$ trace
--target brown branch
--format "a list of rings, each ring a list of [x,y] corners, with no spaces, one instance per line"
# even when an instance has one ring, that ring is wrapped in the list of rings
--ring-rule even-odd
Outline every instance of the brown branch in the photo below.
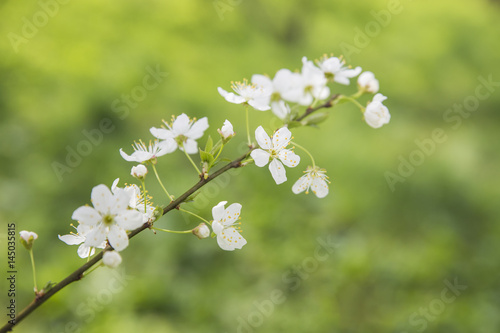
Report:
[[[46,292],[39,293],[32,302],[17,315],[14,325],[8,322],[0,329],[0,333],[8,332],[11,331],[14,326],[20,322],[32,312],[44,303],[51,297],[65,287],[71,283],[79,280],[83,277],[83,273],[92,267],[101,260],[104,252],[112,250],[112,247],[108,245],[107,247],[86,263],[69,275]],[[186,200],[189,196],[208,183],[217,177],[231,169],[240,167],[242,162],[254,148],[249,148],[251,149],[244,154],[207,177],[202,179],[179,197],[168,205],[163,210],[163,215],[174,209]],[[128,235],[129,239],[146,229],[150,228],[153,223],[147,222],[140,227],[132,231]]]
[[[305,112],[304,114],[293,120],[298,122],[302,120],[314,112],[320,109],[325,108],[329,108],[335,105],[334,101],[335,102],[341,95],[342,94],[334,94],[323,104],[313,108],[312,107],[308,107]]]

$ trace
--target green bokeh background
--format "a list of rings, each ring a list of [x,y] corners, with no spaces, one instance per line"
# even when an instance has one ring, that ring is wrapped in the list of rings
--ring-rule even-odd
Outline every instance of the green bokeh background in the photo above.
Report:
[[[180,235],[141,233],[122,254],[125,261],[116,272],[103,268],[60,292],[18,326],[16,332],[405,332],[498,332],[500,328],[499,220],[498,133],[500,98],[498,88],[470,114],[458,117],[460,124],[443,119],[446,111],[475,94],[479,76],[500,81],[499,62],[500,7],[497,1],[476,0],[400,1],[401,12],[361,47],[355,41],[359,32],[373,26],[373,13],[388,9],[387,1],[218,1],[227,11],[218,14],[213,1],[91,1],[68,1],[15,52],[8,33],[22,34],[23,18],[31,22],[41,9],[41,4],[5,0],[0,6],[0,168],[1,272],[5,277],[7,223],[15,221],[17,230],[34,230],[40,235],[34,247],[39,283],[59,281],[85,261],[76,256],[76,247],[69,247],[57,239],[57,234],[69,233],[72,211],[89,202],[91,187],[102,183],[110,185],[116,177],[131,184],[130,166],[117,152],[123,146],[129,153],[134,139],[150,140],[149,128],[184,112],[193,117],[208,116],[212,137],[226,118],[234,124],[237,135],[224,152],[226,158],[239,156],[245,135],[243,108],[224,101],[215,90],[219,85],[229,90],[229,82],[260,73],[274,74],[280,68],[300,69],[302,55],[314,60],[325,53],[345,54],[350,64],[375,72],[392,115],[391,124],[376,130],[366,126],[354,104],[345,104],[332,110],[330,118],[318,128],[301,128],[294,131],[295,141],[309,148],[331,179],[330,195],[321,200],[311,195],[293,195],[291,187],[308,163],[305,153],[300,167],[288,170],[289,182],[276,187],[267,170],[250,166],[206,188],[198,201],[185,207],[210,219],[212,206],[223,200],[242,203],[243,228],[248,244],[239,252],[222,252],[215,241]],[[103,118],[110,118],[115,128],[59,182],[51,164],[55,161],[64,163],[68,146],[74,148],[86,138],[81,131],[96,129]],[[429,139],[434,129],[442,128],[448,140],[436,145],[434,152],[392,191],[385,178],[386,172],[397,173],[400,160],[418,149],[415,140]],[[178,195],[196,181],[194,172],[180,152],[161,158],[158,169],[170,191]],[[112,103],[141,83],[149,68],[158,67],[169,75],[123,118],[112,109]],[[17,248],[17,304],[20,309],[31,301],[31,270],[27,251]],[[197,225],[195,219],[173,212],[158,222],[159,226],[182,229]],[[468,288],[441,309],[442,290],[456,279]],[[278,125],[270,113],[251,112],[252,129],[261,124],[270,131]],[[337,245],[324,261],[313,260],[319,239],[332,241]],[[149,188],[157,204],[163,204],[165,197],[150,177]],[[282,290],[284,302],[268,307],[275,290]],[[7,299],[2,277],[2,322]],[[300,275],[294,270],[305,265],[310,273]],[[360,48],[354,52],[346,52],[346,43]],[[125,290],[110,289],[110,283],[121,284]],[[267,307],[262,315],[257,304]]]

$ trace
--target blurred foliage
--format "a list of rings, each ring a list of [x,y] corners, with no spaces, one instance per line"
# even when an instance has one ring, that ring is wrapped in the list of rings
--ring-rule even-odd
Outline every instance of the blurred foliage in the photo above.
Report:
[[[391,124],[375,131],[364,123],[354,105],[345,104],[334,110],[320,129],[302,128],[295,131],[295,140],[311,150],[320,166],[327,169],[332,182],[330,195],[321,201],[312,195],[292,195],[291,186],[308,164],[305,155],[300,167],[288,170],[289,182],[277,187],[266,170],[250,166],[204,190],[203,200],[185,206],[209,218],[212,206],[223,200],[242,203],[243,230],[249,244],[235,253],[222,252],[214,241],[179,235],[144,233],[136,237],[123,253],[124,261],[119,270],[101,269],[59,293],[16,328],[16,332],[239,332],[299,332],[498,332],[500,303],[498,263],[500,258],[498,125],[500,102],[498,89],[455,128],[443,118],[446,111],[475,93],[479,76],[500,81],[498,36],[500,31],[500,9],[497,2],[482,0],[401,1],[402,10],[357,53],[346,55],[351,64],[375,72],[392,115]],[[220,86],[228,90],[230,81],[260,73],[274,74],[280,68],[300,69],[302,55],[314,59],[325,53],[341,54],[343,42],[354,45],[358,29],[364,31],[376,12],[387,9],[388,1],[219,1],[227,11],[218,14],[212,1],[90,1],[61,3],[52,18],[14,52],[8,33],[21,34],[24,23],[42,10],[39,2],[6,1],[0,4],[0,180],[0,212],[2,245],[8,222],[16,222],[18,230],[35,230],[40,236],[35,245],[39,284],[60,280],[85,262],[76,256],[76,247],[69,247],[57,239],[57,234],[69,233],[72,211],[90,200],[92,186],[121,177],[121,182],[132,182],[130,167],[118,154],[119,147],[131,152],[129,144],[139,138],[150,140],[148,129],[183,112],[196,117],[208,116],[212,137],[227,117],[234,125],[237,135],[223,155],[233,158],[241,153],[236,140],[245,141],[243,108],[225,102],[215,89]],[[442,128],[447,136],[404,183],[397,183],[393,193],[385,180],[385,171],[397,173],[401,155],[405,159],[418,148],[414,141],[428,139],[435,128]],[[85,137],[82,131],[96,129],[103,118],[109,118],[115,128],[59,182],[51,163],[64,163],[68,147],[75,149]],[[193,171],[180,152],[160,159],[159,171],[171,192],[180,194],[197,180]],[[148,69],[158,67],[169,75],[121,120],[122,113],[113,111],[112,103],[141,85]],[[18,246],[17,303],[19,310],[32,300],[29,255]],[[469,287],[452,302],[440,308],[441,291],[455,279]],[[175,211],[157,224],[174,228],[187,228],[198,222]],[[336,249],[323,261],[312,261],[319,239],[335,241]],[[276,128],[271,113],[251,112],[252,127]],[[268,304],[277,289],[283,292],[280,303],[260,316],[259,307]],[[166,203],[163,194],[152,180],[149,186],[157,204]],[[253,322],[258,328],[243,328],[241,320]],[[304,266],[310,273],[300,275],[293,270]],[[419,312],[431,306],[429,318]]]

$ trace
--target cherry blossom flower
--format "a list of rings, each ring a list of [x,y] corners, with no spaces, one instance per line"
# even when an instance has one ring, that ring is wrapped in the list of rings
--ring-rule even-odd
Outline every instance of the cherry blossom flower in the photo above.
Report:
[[[285,148],[290,142],[292,138],[292,134],[288,128],[283,127],[276,131],[271,139],[260,125],[255,132],[255,137],[261,149],[256,149],[251,152],[251,156],[258,167],[263,167],[269,163],[269,169],[273,178],[277,184],[281,184],[287,180],[286,173],[283,164],[289,167],[294,167],[298,165],[300,161],[300,156],[296,155],[293,151]]]
[[[101,245],[107,238],[110,244],[115,250],[120,251],[124,249],[128,246],[129,240],[126,231],[134,229],[142,225],[143,221],[143,216],[139,211],[128,208],[131,198],[125,190],[118,190],[113,194],[107,186],[102,184],[94,187],[91,194],[91,200],[94,207],[86,206],[80,207],[74,211],[72,218],[91,228],[87,235],[84,243],[86,246],[97,247]]]
[[[270,94],[266,95],[265,104],[269,105],[275,103],[284,100],[292,102],[298,102],[302,90],[303,92],[303,80],[300,73],[294,73],[287,69],[281,69],[276,74],[272,80],[268,77],[264,75],[256,74],[252,76],[252,83],[262,87],[266,90],[270,92]]]
[[[20,236],[20,241],[27,250],[30,250],[32,247],[34,242],[38,237],[38,235],[34,232],[24,230],[19,232]]]
[[[86,239],[86,235],[93,229],[91,227],[80,223],[76,229],[78,233],[72,233],[65,235],[58,235],[58,238],[65,243],[69,245],[80,245],[78,248],[77,253],[80,258],[86,258],[93,255],[95,252],[95,247],[99,248],[104,249],[107,243],[104,241],[98,246],[94,247],[88,246],[84,243]]]
[[[189,154],[194,154],[198,153],[198,146],[196,140],[202,137],[205,130],[209,128],[207,117],[204,117],[196,121],[196,119],[190,120],[188,116],[184,113],[173,120],[172,124],[162,121],[167,128],[158,128],[152,127],[150,131],[152,135],[161,140],[165,140],[168,142],[173,142],[173,150],[177,149],[179,146],[181,150],[185,150]]]
[[[269,103],[269,99],[271,92],[267,87],[261,86],[255,83],[249,83],[246,79],[242,82],[232,82],[231,88],[237,93],[228,92],[220,87],[218,87],[218,91],[222,97],[224,97],[228,102],[236,104],[241,104],[245,103],[260,111],[265,111],[270,109]]]
[[[319,62],[318,60],[318,65],[328,79],[331,79],[335,82],[345,85],[350,85],[350,80],[348,79],[355,77],[360,74],[362,70],[359,66],[353,69],[345,66],[345,60],[336,57],[332,57],[328,58],[325,55]]]
[[[377,93],[379,89],[379,82],[375,77],[375,76],[372,72],[368,71],[366,71],[361,74],[358,78],[357,82],[359,87],[365,91],[369,93]]]
[[[232,203],[226,210],[224,207],[227,201],[222,201],[212,209],[213,219],[212,228],[217,238],[217,242],[221,249],[228,251],[232,251],[235,249],[241,249],[247,242],[241,235],[239,232],[240,228],[235,226],[240,224],[239,219],[242,206],[238,203]]]
[[[115,268],[119,266],[121,264],[122,260],[121,255],[116,251],[106,251],[103,255],[102,260],[103,264],[108,267],[111,268]]]
[[[387,99],[387,97],[379,93],[374,96],[372,101],[368,104],[364,113],[364,118],[368,125],[374,128],[379,128],[385,124],[389,123],[391,116],[388,109],[382,102]]]
[[[134,145],[132,145],[134,151],[132,155],[128,155],[120,148],[120,153],[123,158],[127,161],[141,163],[152,161],[159,157],[172,152],[177,148],[177,146],[174,140],[168,140],[162,141],[156,140],[153,142],[150,141],[148,146],[146,148],[146,144],[140,140],[139,142],[134,142]]]
[[[319,198],[323,198],[327,195],[329,191],[328,186],[329,181],[326,175],[326,170],[318,167],[313,167],[309,166],[306,171],[304,171],[305,174],[296,181],[292,188],[293,193],[298,194],[304,191],[308,194],[310,189],[312,189],[312,192]]]
[[[330,95],[330,89],[326,86],[328,81],[324,74],[322,70],[315,66],[312,61],[307,60],[304,56],[302,59],[303,65],[301,73],[302,83],[302,88],[298,98],[297,102],[302,105],[310,105],[315,99],[322,100],[326,98]]]
[[[118,187],[119,177],[112,183],[111,191],[115,194],[120,191],[125,191],[130,198],[129,205],[130,208],[138,210],[143,216],[143,223],[147,222],[151,222],[156,220],[155,212],[156,208],[155,206],[151,205],[147,202],[145,208],[144,202],[144,198],[139,187],[135,184],[128,185],[124,188]]]

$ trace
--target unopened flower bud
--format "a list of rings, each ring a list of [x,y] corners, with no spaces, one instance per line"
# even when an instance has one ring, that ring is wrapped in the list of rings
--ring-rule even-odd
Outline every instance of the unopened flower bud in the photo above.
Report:
[[[147,168],[143,164],[139,164],[139,165],[132,167],[131,171],[131,175],[136,178],[140,180],[143,180],[148,172]]]
[[[232,124],[227,120],[226,119],[221,129],[218,129],[218,131],[224,141],[227,141],[235,135]]]
[[[109,267],[110,268],[115,268],[119,266],[122,261],[122,259],[120,255],[117,251],[106,251],[103,255],[102,260],[105,266]]]
[[[31,250],[32,247],[34,242],[38,237],[38,235],[34,232],[27,231],[23,230],[24,231],[20,231],[20,241],[27,250]]]
[[[210,230],[206,224],[204,223],[202,223],[200,224],[192,230],[192,233],[200,239],[206,238],[210,236]]]

